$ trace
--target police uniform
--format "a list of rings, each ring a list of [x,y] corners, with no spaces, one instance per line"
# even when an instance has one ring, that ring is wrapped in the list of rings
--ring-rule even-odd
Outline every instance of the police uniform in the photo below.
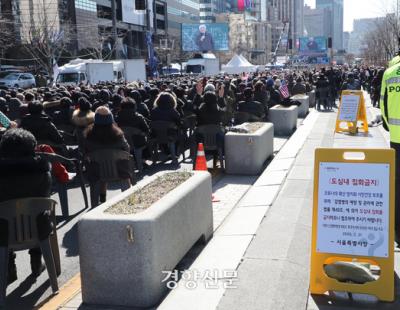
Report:
[[[395,229],[396,235],[399,245],[400,237],[400,56],[396,56],[389,64],[393,64],[385,71],[382,81],[381,94],[381,108],[384,126],[386,130],[389,130],[390,134],[391,147],[396,151],[396,182],[395,213]]]

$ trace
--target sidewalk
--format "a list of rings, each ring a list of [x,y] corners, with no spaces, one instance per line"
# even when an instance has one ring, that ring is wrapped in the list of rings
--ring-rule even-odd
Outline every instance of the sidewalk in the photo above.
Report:
[[[214,237],[203,250],[188,270],[203,273],[209,270],[219,270],[214,279],[217,287],[207,289],[205,283],[199,283],[196,289],[188,289],[183,279],[178,283],[179,287],[170,292],[157,309],[164,310],[215,310],[267,310],[286,309],[290,310],[345,309],[365,308],[374,309],[400,309],[399,300],[392,304],[379,303],[374,298],[355,295],[353,301],[347,300],[347,294],[340,294],[336,296],[308,296],[311,234],[314,151],[319,147],[388,148],[387,134],[383,133],[379,127],[371,128],[368,135],[352,136],[334,133],[336,113],[321,113],[313,112],[281,150],[273,161],[232,211],[226,210],[222,212],[231,212],[215,232]],[[61,309],[98,309],[100,308],[82,306],[79,293]],[[395,257],[397,274],[400,272],[400,252]],[[376,111],[371,107],[368,112],[370,122]],[[233,284],[238,288],[225,288],[226,284]],[[396,282],[396,295],[400,296],[398,284]],[[235,270],[238,274],[222,272]]]

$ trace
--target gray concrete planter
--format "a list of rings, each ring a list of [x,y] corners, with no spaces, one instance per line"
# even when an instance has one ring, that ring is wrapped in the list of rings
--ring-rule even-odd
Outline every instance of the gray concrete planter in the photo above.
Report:
[[[298,107],[296,106],[284,107],[279,105],[272,107],[269,111],[269,120],[274,126],[275,135],[282,136],[290,136],[294,132],[297,127],[298,111]]]
[[[212,193],[211,177],[208,172],[194,172],[193,176],[167,194],[147,209],[140,213],[129,215],[114,215],[103,212],[109,208],[152,181],[163,172],[147,179],[132,188],[86,214],[80,221],[78,230],[83,302],[87,304],[133,307],[152,307],[158,303],[167,290],[165,284],[161,282],[167,275],[162,271],[171,271],[200,237],[206,240],[211,238],[213,231],[213,217],[211,197]]]
[[[265,123],[262,127],[253,133],[242,133],[230,132],[225,135],[225,170],[228,174],[251,175],[256,175],[262,172],[265,161],[273,154],[274,148],[274,125],[270,123]]]
[[[298,118],[305,118],[309,112],[310,103],[310,99],[309,96],[305,95],[296,95],[298,96],[294,96],[290,99],[297,101],[301,103],[301,104],[298,108]]]

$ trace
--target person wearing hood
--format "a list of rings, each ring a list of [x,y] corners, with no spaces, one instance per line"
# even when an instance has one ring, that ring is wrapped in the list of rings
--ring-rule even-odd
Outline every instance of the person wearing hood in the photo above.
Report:
[[[93,105],[93,108],[95,111],[98,107],[103,106],[109,107],[113,104],[110,101],[110,96],[111,98],[109,91],[106,89],[101,89],[97,96],[97,100],[95,101]]]
[[[70,126],[71,124],[71,119],[73,112],[72,104],[72,100],[71,99],[67,97],[63,97],[60,101],[60,103],[59,110],[55,111],[53,115],[53,121],[56,126],[65,126],[63,125]]]
[[[274,86],[274,80],[270,78],[270,79],[267,80],[266,85],[266,89],[268,93],[269,91],[269,96],[268,107],[269,109],[276,105],[279,105],[281,102],[281,97],[279,92]]]
[[[142,96],[138,90],[131,90],[128,95],[128,97],[133,99],[136,103],[137,108],[137,112],[147,119],[147,120],[150,119],[150,112],[147,106],[142,100]]]
[[[63,144],[63,138],[52,121],[43,111],[43,105],[37,101],[32,101],[28,106],[28,110],[29,114],[22,118],[21,122],[20,127],[29,131],[33,134],[38,141],[47,141],[53,144],[58,145]]]
[[[214,84],[209,83],[205,85],[205,87],[204,88],[201,82],[198,82],[196,86],[196,94],[193,100],[193,105],[195,109],[198,109],[204,101],[203,94],[204,93],[208,92],[212,92],[218,96],[217,98],[217,102],[218,106],[222,109],[226,106],[224,97],[225,91],[225,85],[223,84],[219,85],[218,90],[214,85]]]
[[[50,197],[52,181],[50,164],[34,154],[37,143],[35,137],[29,132],[23,129],[17,128],[13,129],[7,130],[0,141],[0,202],[16,199],[32,197]],[[41,259],[41,252],[40,248],[33,248],[29,250],[32,276],[37,278],[45,268]],[[52,229],[51,225],[51,221],[48,214],[45,213],[38,216],[38,228],[39,236],[44,239],[48,237]],[[17,280],[17,271],[15,261],[16,256],[14,252],[9,251],[8,274],[7,285]],[[0,218],[0,246],[7,246],[8,242],[8,225],[11,225],[5,220]]]
[[[249,87],[244,90],[243,96],[244,94],[244,101],[240,101],[238,107],[238,111],[247,113],[251,115],[250,121],[258,121],[262,119],[265,115],[264,113],[264,109],[261,103],[257,101],[254,100],[253,90]]]
[[[17,92],[14,90],[13,89],[10,93],[11,98],[8,101],[8,115],[7,115],[12,121],[16,121],[20,120],[23,115],[22,110],[24,107],[24,103],[23,105],[22,101],[17,98]]]
[[[122,102],[120,111],[117,116],[116,123],[117,121],[118,126],[123,127],[130,127],[139,129],[143,132],[144,136],[133,136],[133,142],[136,147],[140,147],[145,146],[147,142],[147,138],[150,132],[150,128],[145,118],[141,114],[137,113],[137,109],[136,102],[131,98],[125,98]]]
[[[316,94],[317,106],[317,110],[321,111],[321,104],[324,108],[324,110],[330,110],[332,109],[330,97],[331,93],[330,92],[330,86],[329,82],[327,78],[324,74],[321,74],[318,78],[317,82],[316,83]]]
[[[214,92],[209,91],[204,94],[203,99],[204,102],[202,103],[197,112],[197,122],[198,126],[207,125],[220,125],[222,121],[223,112],[218,105],[217,97]]]
[[[343,84],[341,89],[344,90],[361,90],[361,82],[357,79],[355,77],[353,73],[349,73],[347,79]]]
[[[115,122],[112,114],[109,108],[105,106],[101,106],[96,109],[94,124],[89,125],[84,134],[85,139],[83,148],[86,155],[96,151],[109,149],[120,150],[130,153],[130,147],[125,137],[123,132]],[[101,203],[106,201],[107,183],[99,182],[100,178],[98,164],[89,162],[87,166],[88,170],[88,178],[90,183],[99,185],[100,189],[100,201]],[[129,161],[121,160],[117,162],[119,177],[124,180],[126,180],[129,186],[132,178],[131,170],[129,168]],[[96,201],[91,198],[93,202],[97,205],[98,201]]]

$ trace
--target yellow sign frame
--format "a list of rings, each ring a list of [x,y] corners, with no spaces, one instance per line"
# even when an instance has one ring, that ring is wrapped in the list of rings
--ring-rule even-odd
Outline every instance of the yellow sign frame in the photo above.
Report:
[[[363,92],[360,90],[343,90],[341,96],[339,108],[336,121],[335,132],[338,133],[344,132],[348,132],[352,134],[356,134],[360,128],[364,133],[368,133],[368,125],[366,108],[364,96]],[[341,110],[342,103],[342,99],[344,95],[360,96],[360,102],[357,115],[357,120],[354,122],[343,121],[339,119]],[[340,126],[343,123],[347,123],[347,129]],[[359,122],[362,122],[362,126],[359,126]]]
[[[315,150],[314,179],[313,204],[313,217],[312,236],[311,259],[310,290],[310,294],[317,294],[321,295],[328,291],[341,291],[374,295],[380,300],[390,302],[394,301],[394,226],[395,204],[395,151],[392,149],[335,149],[321,148]],[[361,163],[390,164],[389,215],[389,256],[386,258],[362,256],[355,256],[339,254],[321,253],[317,252],[318,203],[319,181],[319,168],[321,162],[350,163],[356,164]],[[324,264],[328,264],[336,261],[353,261],[354,257],[360,262],[367,262],[375,264],[380,267],[380,277],[375,281],[362,284],[343,283],[327,276],[324,270]],[[345,160],[343,154],[347,152],[365,153],[365,160]]]

